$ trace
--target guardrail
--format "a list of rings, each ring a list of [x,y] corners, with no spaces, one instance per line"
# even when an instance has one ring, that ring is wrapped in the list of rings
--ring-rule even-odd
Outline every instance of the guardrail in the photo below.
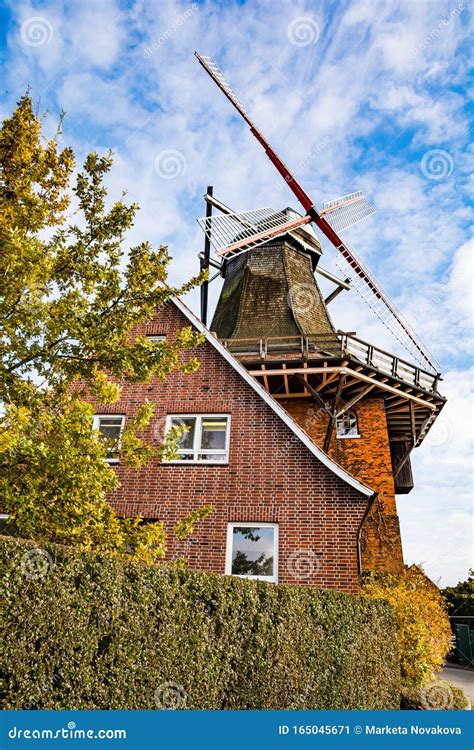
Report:
[[[241,356],[249,356],[256,355],[262,360],[267,360],[271,355],[284,354],[291,354],[306,359],[316,356],[340,356],[349,355],[360,362],[405,382],[428,391],[437,392],[440,375],[431,373],[416,366],[347,332],[339,331],[335,334],[322,336],[275,336],[256,338],[242,338],[224,339],[220,342],[232,352]]]

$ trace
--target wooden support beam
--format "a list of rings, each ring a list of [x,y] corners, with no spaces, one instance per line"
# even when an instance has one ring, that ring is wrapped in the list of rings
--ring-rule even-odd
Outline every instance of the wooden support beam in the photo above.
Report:
[[[276,393],[272,393],[271,396],[277,400],[280,399],[287,399],[304,398],[309,399],[307,398],[312,398],[311,394],[309,392],[293,393],[290,392],[289,394],[280,393],[280,394]]]
[[[412,439],[413,447],[415,446],[417,441],[416,430],[416,424],[414,411],[412,402],[410,402],[410,419],[411,427]]]
[[[401,397],[405,396],[406,400],[411,400],[428,408],[432,411],[438,410],[436,404],[429,403],[428,399],[423,399],[408,393],[404,394],[400,389],[399,384],[390,385],[387,383],[383,383],[361,372],[357,372],[348,366],[330,366],[325,369],[334,374],[334,379],[338,378],[338,374],[349,376],[355,376],[361,381],[373,384],[383,390]],[[321,367],[309,367],[305,368],[287,368],[286,373],[289,375],[295,375],[299,373],[306,374],[322,374],[325,370]],[[266,370],[265,374],[269,377],[272,376],[282,375],[282,370],[280,368]],[[262,370],[250,370],[249,373],[254,376],[263,376]],[[320,390],[322,386],[317,388]]]
[[[377,387],[374,385],[369,385],[344,404],[343,408],[339,410],[336,415],[336,418],[348,410],[356,403],[374,388]]]
[[[283,377],[284,381],[285,393],[287,396],[289,393],[289,388],[288,375],[285,373]],[[282,365],[282,369],[285,370],[286,370],[286,365],[284,362]]]
[[[329,420],[329,421],[325,437],[323,449],[327,454],[329,449],[332,434],[335,422],[336,416],[332,415]]]
[[[296,377],[305,385],[305,387],[313,397],[321,406],[325,412],[332,416],[331,412],[328,408],[326,403],[316,389],[313,388],[308,382],[304,380],[304,376],[299,373]]]
[[[329,377],[324,372],[323,377],[323,382],[315,389],[319,391],[321,390],[326,386],[333,382],[333,381],[337,380],[339,373],[338,372],[334,373]],[[328,370],[329,369],[326,364],[326,369]]]
[[[405,452],[400,459],[396,467],[394,468],[393,475],[394,480],[395,480],[403,467],[408,460],[410,456],[413,446],[412,447],[411,443]]]
[[[322,377],[322,384],[323,386],[326,382],[326,380],[327,376],[325,372]],[[324,368],[328,369],[327,368],[327,362],[324,362]]]
[[[339,404],[340,397],[344,386],[346,374],[342,374],[339,380],[338,387],[334,401],[333,412],[330,418],[326,433],[325,438],[323,449],[327,454],[329,449],[332,434],[336,420],[336,415]]]
[[[396,409],[402,404],[404,404],[406,408],[407,401],[406,399],[400,398],[393,401],[388,404],[387,403],[386,410],[388,414],[392,409]]]
[[[324,300],[326,307],[332,301],[345,289],[349,289],[349,283],[350,279],[346,278],[343,283],[338,285]]]

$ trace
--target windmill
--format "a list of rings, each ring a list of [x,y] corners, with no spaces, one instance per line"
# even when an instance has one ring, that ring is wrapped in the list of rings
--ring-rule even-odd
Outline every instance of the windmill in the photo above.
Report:
[[[195,52],[198,61],[232,104],[250,128],[251,133],[260,143],[268,157],[298,200],[304,211],[302,216],[290,216],[285,212],[275,211],[269,207],[239,213],[233,212],[225,206],[222,215],[212,216],[210,210],[204,219],[198,220],[208,239],[205,264],[208,260],[211,243],[218,258],[227,259],[246,252],[285,234],[293,234],[303,227],[313,224],[318,227],[336,249],[338,253],[337,265],[351,280],[351,285],[389,331],[410,354],[429,372],[439,376],[440,366],[403,316],[382,286],[350,245],[342,240],[339,233],[355,223],[371,215],[375,211],[360,191],[324,204],[319,211],[312,200],[257,127],[213,58],[203,56]],[[334,278],[339,285],[339,289],[348,287],[347,281],[341,282]]]

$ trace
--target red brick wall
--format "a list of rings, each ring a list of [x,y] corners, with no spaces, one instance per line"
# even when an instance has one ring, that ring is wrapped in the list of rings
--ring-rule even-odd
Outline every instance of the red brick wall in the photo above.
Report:
[[[161,442],[166,413],[231,413],[230,460],[229,465],[165,465],[153,460],[147,467],[135,468],[117,467],[122,486],[110,498],[122,516],[138,515],[164,520],[169,527],[196,507],[212,501],[215,512],[198,526],[193,538],[183,543],[170,536],[170,558],[186,555],[192,568],[224,573],[227,523],[232,521],[275,522],[279,524],[279,582],[307,584],[353,591],[357,590],[356,534],[369,499],[349,486],[318,461],[271,409],[214,349],[207,341],[196,351],[202,367],[191,375],[173,373],[165,383],[154,378],[149,384],[124,385],[120,402],[108,408],[98,406],[97,411],[133,415],[138,405],[146,398],[156,402],[156,413],[147,438]],[[190,323],[170,302],[142,332],[173,334],[176,329]]]
[[[379,497],[367,522],[363,539],[363,564],[365,568],[390,571],[397,571],[403,569],[403,560],[399,522],[397,514],[387,423],[383,399],[367,397],[356,404],[352,409],[357,415],[360,438],[337,438],[334,428],[328,454],[338,463],[368,486],[378,493]],[[305,430],[317,445],[323,447],[329,416],[309,399],[288,399],[280,402],[289,413]]]

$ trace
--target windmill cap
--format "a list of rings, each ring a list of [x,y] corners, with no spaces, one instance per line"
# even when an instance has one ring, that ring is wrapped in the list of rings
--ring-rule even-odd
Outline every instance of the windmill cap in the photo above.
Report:
[[[322,254],[321,244],[313,229],[311,224],[307,224],[292,231],[291,235],[299,238],[306,247],[308,249],[319,254]],[[290,218],[296,219],[304,215],[290,207],[285,207],[282,212]]]

